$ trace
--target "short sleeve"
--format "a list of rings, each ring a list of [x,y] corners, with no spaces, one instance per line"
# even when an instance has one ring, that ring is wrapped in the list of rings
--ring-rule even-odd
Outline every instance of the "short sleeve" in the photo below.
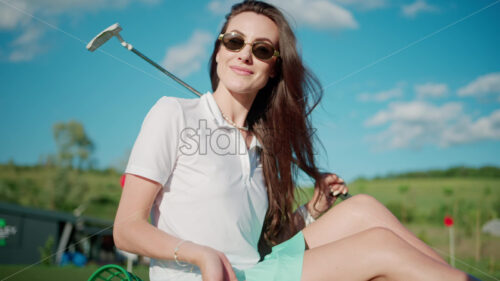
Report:
[[[143,121],[139,134],[133,146],[125,172],[150,179],[159,183],[165,185],[172,172],[177,156],[180,132],[184,122],[182,109],[178,101],[170,97],[161,97],[150,110]]]

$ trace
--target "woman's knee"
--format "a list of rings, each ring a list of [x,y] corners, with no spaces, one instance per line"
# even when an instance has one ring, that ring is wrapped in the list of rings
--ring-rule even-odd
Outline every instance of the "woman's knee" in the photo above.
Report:
[[[376,216],[381,214],[377,210],[381,211],[382,204],[373,197],[366,194],[358,194],[342,202],[337,206],[329,210],[322,220],[326,222],[332,227],[339,226],[339,217],[347,219],[350,226],[357,226],[358,232],[378,225]]]
[[[380,205],[381,204],[377,199],[370,195],[366,194],[357,194],[348,199],[346,202],[352,200],[352,203],[362,206]]]
[[[373,217],[382,216],[387,214],[388,210],[383,204],[371,195],[363,194],[359,194],[352,197],[345,201],[346,203],[352,200],[349,204],[353,211],[361,212],[364,216]]]
[[[359,194],[355,195],[339,204],[339,207],[342,206],[342,208],[338,208],[353,214],[361,215],[364,219],[367,216],[376,215],[382,210],[383,206],[378,200],[371,196],[366,194]]]

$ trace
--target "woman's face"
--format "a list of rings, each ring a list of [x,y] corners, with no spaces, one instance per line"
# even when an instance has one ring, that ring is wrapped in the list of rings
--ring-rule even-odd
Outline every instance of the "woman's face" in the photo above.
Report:
[[[217,74],[220,80],[217,89],[224,88],[233,93],[248,94],[255,94],[266,85],[268,79],[274,75],[274,67],[276,60],[276,56],[264,61],[256,58],[252,53],[251,48],[251,44],[246,44],[241,51],[233,51],[229,50],[221,43],[219,50],[216,56],[217,68]],[[255,41],[268,41],[277,51],[278,47],[279,33],[278,28],[274,22],[266,16],[257,14],[253,12],[244,12],[235,16],[229,21],[226,32],[236,32],[244,36],[246,43],[251,43]]]

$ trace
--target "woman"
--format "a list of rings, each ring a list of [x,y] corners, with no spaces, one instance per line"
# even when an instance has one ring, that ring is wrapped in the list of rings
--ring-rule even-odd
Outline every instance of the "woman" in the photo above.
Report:
[[[309,114],[321,98],[320,85],[304,67],[297,53],[294,34],[282,14],[273,6],[257,1],[247,1],[233,6],[216,42],[210,65],[213,94],[207,93],[199,99],[161,98],[152,108],[145,119],[131,154],[126,171],[127,175],[114,226],[114,239],[118,248],[152,258],[150,280],[245,280],[249,281],[284,280],[467,280],[466,274],[452,268],[436,253],[401,225],[391,213],[373,198],[365,195],[357,195],[327,211],[339,193],[347,193],[347,187],[337,175],[320,173],[315,165]],[[293,213],[294,184],[298,167],[316,180],[314,199]],[[258,250],[259,238],[263,245],[274,246],[261,263]],[[304,228],[306,224],[322,215],[319,219]],[[309,101],[307,94],[313,94],[313,101]],[[151,212],[152,224],[147,223]]]

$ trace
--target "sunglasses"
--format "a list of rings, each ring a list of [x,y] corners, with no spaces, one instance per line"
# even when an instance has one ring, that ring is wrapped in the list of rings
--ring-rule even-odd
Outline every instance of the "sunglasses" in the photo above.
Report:
[[[230,33],[220,34],[218,38],[228,50],[232,51],[237,52],[243,49],[246,44],[251,44],[252,48],[252,53],[257,59],[264,60],[269,60],[274,56],[279,58],[279,51],[275,50],[274,46],[268,42],[264,41],[255,41],[251,43],[246,43],[244,38],[241,34],[234,32],[228,32]]]

